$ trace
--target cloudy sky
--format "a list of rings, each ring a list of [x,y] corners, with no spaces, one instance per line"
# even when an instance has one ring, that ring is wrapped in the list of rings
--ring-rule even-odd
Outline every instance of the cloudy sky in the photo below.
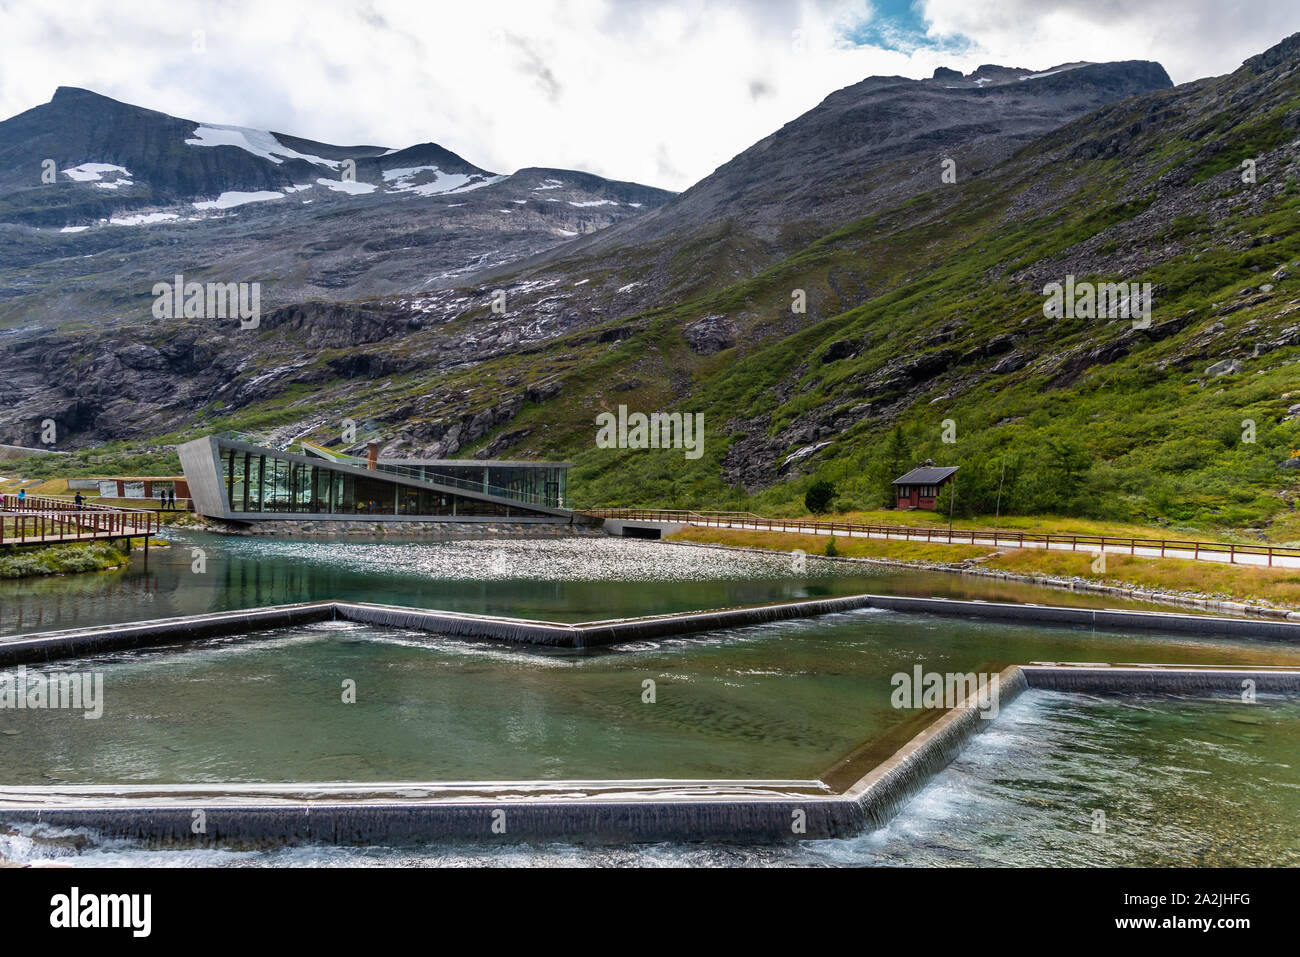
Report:
[[[1162,63],[1176,83],[1223,73],[1300,28],[1300,3],[1295,0],[778,0],[363,0],[233,0],[229,2],[61,0],[0,0],[0,115],[9,116],[47,101],[58,84],[90,88],[115,98],[197,120],[275,130],[339,144],[399,147],[432,140],[493,171],[508,172],[527,165],[571,168],[681,190],[834,91],[872,74],[928,77],[941,64],[968,72],[984,62],[1038,69],[1075,60],[1153,59]]]

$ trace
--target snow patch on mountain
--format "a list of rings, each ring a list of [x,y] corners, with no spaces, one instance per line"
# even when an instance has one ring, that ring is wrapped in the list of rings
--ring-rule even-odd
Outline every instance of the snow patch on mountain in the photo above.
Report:
[[[67,176],[77,182],[94,182],[101,181],[104,173],[119,173],[123,175],[117,181],[128,180],[127,185],[132,174],[124,167],[113,164],[88,162],[61,171]]]
[[[435,166],[397,168],[384,171],[383,176],[385,181],[393,184],[389,190],[393,192],[410,192],[424,196],[440,195],[465,191],[498,182],[506,177],[493,175],[448,173]]]
[[[353,195],[362,195],[372,193],[376,188],[375,184],[351,181],[342,181],[319,178],[316,183],[338,192],[343,192]]]
[[[109,222],[114,225],[127,226],[133,226],[146,225],[177,220],[181,217],[177,213],[153,212],[111,218]]]
[[[222,193],[216,200],[197,202],[193,203],[194,208],[201,210],[227,209],[255,202],[284,198],[284,193],[272,191],[228,191]]]
[[[278,164],[287,159],[301,159],[316,165],[322,165],[332,169],[338,169],[341,162],[309,154],[301,153],[283,145],[269,132],[234,126],[205,124],[197,127],[192,138],[184,141],[187,145],[203,147],[233,146]]]

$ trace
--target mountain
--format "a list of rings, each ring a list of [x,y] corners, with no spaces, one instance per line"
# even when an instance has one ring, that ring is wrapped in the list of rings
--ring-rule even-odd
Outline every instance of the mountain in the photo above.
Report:
[[[567,170],[528,168],[507,176],[484,170],[432,142],[399,149],[324,144],[285,134],[183,119],[119,102],[86,90],[60,87],[50,102],[0,123],[0,329],[44,330],[81,323],[107,324],[148,314],[151,284],[181,274],[198,281],[261,282],[264,305],[321,297],[352,298],[437,287],[471,270],[528,255],[658,206],[672,195],[665,191]]]
[[[873,77],[831,94],[820,105],[769,135],[657,210],[538,257],[541,268],[580,261],[587,267],[623,262],[630,248],[652,270],[659,303],[699,292],[713,281],[707,271],[680,266],[702,255],[728,276],[752,273],[800,249],[835,226],[899,204],[940,184],[943,160],[950,159],[960,180],[983,174],[1039,136],[1107,104],[1173,85],[1164,69],[1154,62],[1068,63],[1042,72],[986,65],[965,76],[940,67],[933,78],[919,81],[898,77]]]
[[[303,433],[335,447],[342,417],[359,422],[358,438],[382,437],[388,454],[566,457],[574,460],[573,487],[581,503],[795,509],[812,480],[832,480],[846,508],[879,505],[893,468],[925,458],[962,466],[958,508],[1042,511],[1255,527],[1275,539],[1300,537],[1293,450],[1300,447],[1300,301],[1297,297],[1300,37],[1291,37],[1228,75],[1173,87],[1155,64],[1070,65],[1038,75],[998,66],[918,81],[876,77],[837,93],[661,208],[576,242],[479,274],[465,285],[357,302],[301,303],[274,310],[254,335],[192,323],[168,325],[169,343],[156,346],[146,328],[19,341],[0,354],[0,438],[31,445],[38,409],[56,409],[72,423],[71,449],[115,438],[123,451],[157,449],[211,428],[253,428],[281,441]],[[594,416],[623,404],[632,410],[704,413],[705,455],[689,461],[679,451],[596,449]],[[1067,280],[1151,283],[1151,323],[1047,315],[1044,289]],[[943,159],[955,160],[956,182],[941,178]],[[1242,182],[1242,160],[1254,160],[1255,182]],[[504,291],[505,314],[492,311],[495,291]]]
[[[400,183],[361,196],[326,185],[344,154],[357,155],[357,182],[373,181],[433,159],[465,178],[483,174],[456,157],[395,158],[374,147],[346,148],[177,120],[80,91],[61,90],[51,103],[0,124],[0,162],[27,175],[46,151],[76,160],[123,167],[127,172],[85,169],[105,179],[26,187],[12,180],[4,220],[49,216],[61,224],[90,202],[209,203],[235,190],[283,193],[283,199],[245,203],[226,213],[186,211],[186,222],[127,228],[101,224],[69,237],[48,227],[23,229],[7,258],[8,289],[0,313],[28,323],[0,355],[0,367],[13,373],[0,389],[0,430],[23,436],[44,417],[54,416],[72,445],[157,436],[182,423],[232,416],[303,393],[284,428],[301,432],[322,419],[320,404],[371,404],[366,384],[378,376],[429,383],[418,402],[397,406],[415,419],[392,442],[450,456],[513,417],[529,395],[549,396],[554,386],[513,381],[488,411],[481,404],[499,390],[486,378],[469,388],[442,389],[443,378],[533,354],[556,340],[745,277],[803,241],[772,225],[797,220],[809,237],[848,221],[879,205],[934,188],[941,151],[975,170],[1013,152],[1026,139],[1110,100],[1170,82],[1155,64],[1101,64],[1040,76],[985,67],[971,76],[918,81],[875,77],[835,94],[670,203],[671,212],[644,235],[624,233],[590,252],[584,244],[540,267],[527,244],[552,245],[555,233],[586,233],[643,209],[647,220],[668,196],[575,174],[532,169],[452,196],[418,199]],[[149,316],[151,284],[175,272],[190,278],[266,276],[272,306],[256,338],[221,324],[175,321],[160,329]],[[685,333],[705,353],[732,345],[736,319],[704,314]],[[429,269],[428,259],[474,265],[513,260],[506,279],[457,288],[456,268]],[[638,319],[591,336],[603,344],[615,343],[645,325]],[[403,296],[349,302],[383,282],[403,286]],[[569,363],[559,360],[529,378],[551,383]],[[492,312],[488,298],[498,285],[508,291],[504,315]],[[836,278],[854,297],[868,294],[857,276]],[[508,229],[523,219],[539,224],[516,243]],[[809,321],[835,306],[825,299],[813,303]],[[290,189],[312,182],[309,205]],[[330,300],[292,302],[298,291]],[[151,215],[146,204],[119,218]],[[420,215],[419,225],[406,226],[403,215]]]

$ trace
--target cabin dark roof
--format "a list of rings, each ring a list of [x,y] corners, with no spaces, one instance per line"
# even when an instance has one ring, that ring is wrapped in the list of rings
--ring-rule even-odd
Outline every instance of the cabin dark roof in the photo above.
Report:
[[[908,485],[939,484],[956,473],[958,467],[922,467],[917,468],[894,480],[891,484],[896,485],[904,484]]]

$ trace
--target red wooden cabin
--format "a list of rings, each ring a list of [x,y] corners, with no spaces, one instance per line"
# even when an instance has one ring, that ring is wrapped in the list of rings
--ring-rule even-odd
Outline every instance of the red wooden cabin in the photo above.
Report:
[[[943,486],[954,479],[958,467],[944,467],[922,466],[911,471],[893,481],[897,509],[919,509],[934,510],[937,497]]]

